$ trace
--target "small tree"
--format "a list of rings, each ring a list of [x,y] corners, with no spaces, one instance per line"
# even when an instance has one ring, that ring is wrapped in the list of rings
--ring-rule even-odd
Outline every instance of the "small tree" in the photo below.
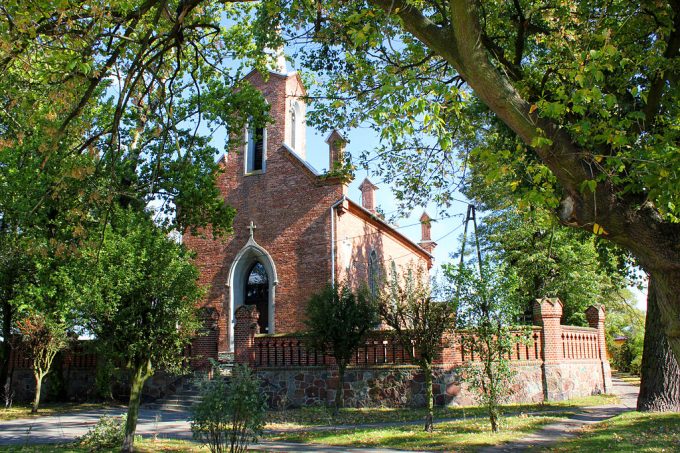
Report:
[[[266,404],[264,395],[260,391],[258,381],[247,366],[235,366],[231,379],[227,381],[221,378],[205,382],[201,389],[201,400],[192,407],[192,417],[191,426],[193,437],[207,445],[212,453],[221,453],[227,451],[231,453],[238,453],[246,451],[249,443],[257,441],[265,422]]]
[[[35,394],[31,412],[36,413],[39,408],[43,378],[49,373],[53,361],[56,354],[67,346],[68,342],[67,334],[63,325],[53,321],[38,313],[32,313],[17,321],[17,330],[20,336],[20,346],[25,355],[31,360],[35,383]]]
[[[396,266],[393,262],[389,280],[379,295],[380,313],[386,324],[392,328],[397,339],[418,365],[424,376],[427,412],[424,429],[430,433],[433,428],[433,407],[434,403],[432,387],[433,375],[433,362],[442,352],[445,342],[445,337],[454,327],[455,303],[442,293],[438,302],[433,295],[440,290],[438,286],[434,292],[426,271],[421,268],[408,268],[401,278],[397,271]]]
[[[463,348],[473,354],[476,360],[465,365],[462,375],[472,388],[479,392],[478,399],[487,409],[492,431],[497,432],[499,428],[500,406],[511,392],[510,383],[514,374],[510,366],[509,357],[516,343],[528,341],[529,335],[526,328],[512,327],[523,311],[523,305],[519,296],[516,275],[508,268],[500,266],[493,268],[487,265],[482,267],[484,272],[482,276],[465,267],[451,266],[446,269],[449,277],[455,281],[459,298],[459,308],[457,316],[457,326],[461,328],[460,335]]]
[[[191,340],[198,326],[195,305],[203,293],[197,284],[198,271],[191,261],[191,256],[184,247],[170,239],[162,229],[158,228],[146,214],[120,210],[115,213],[111,228],[107,229],[101,248],[96,253],[94,288],[90,310],[91,329],[98,341],[100,352],[115,363],[124,364],[130,374],[130,395],[122,451],[132,452],[142,390],[146,381],[157,369],[176,370],[181,366],[184,350]]]
[[[355,293],[346,285],[342,284],[335,288],[329,285],[320,292],[312,296],[307,306],[305,323],[306,327],[305,337],[308,345],[315,350],[326,351],[335,358],[338,368],[339,383],[335,399],[334,414],[338,413],[343,404],[345,371],[356,351],[364,343],[368,332],[378,323],[378,312],[376,304],[368,294],[366,288],[362,287]]]

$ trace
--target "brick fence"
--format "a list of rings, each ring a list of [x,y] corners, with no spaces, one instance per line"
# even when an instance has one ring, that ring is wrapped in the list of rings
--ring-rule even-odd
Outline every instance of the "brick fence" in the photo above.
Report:
[[[611,374],[607,358],[604,331],[604,308],[589,307],[586,314],[590,327],[561,326],[562,304],[560,300],[544,298],[536,301],[534,308],[534,326],[529,328],[529,342],[520,341],[521,333],[513,333],[518,338],[508,357],[516,372],[513,384],[513,401],[532,401],[558,400],[611,391]],[[253,306],[243,306],[236,311],[235,342],[235,360],[253,367],[261,379],[271,406],[293,406],[328,403],[333,400],[337,387],[337,370],[333,357],[321,351],[309,350],[300,334],[268,335],[258,334],[257,320],[259,315]],[[348,405],[356,406],[395,405],[419,405],[424,403],[423,379],[414,363],[412,354],[393,338],[389,330],[371,332],[365,343],[359,348],[348,369],[345,390]],[[460,381],[460,367],[466,363],[477,360],[472,351],[466,350],[459,334],[443,339],[443,351],[435,361],[435,397],[438,404],[467,404],[475,398]]]

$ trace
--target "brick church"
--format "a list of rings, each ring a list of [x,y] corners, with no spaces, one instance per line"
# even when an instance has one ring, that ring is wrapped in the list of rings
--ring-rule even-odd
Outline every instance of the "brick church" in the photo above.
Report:
[[[185,235],[183,242],[197,253],[196,261],[201,273],[201,283],[209,289],[202,307],[208,321],[209,333],[196,340],[192,354],[224,359],[230,356],[234,349],[235,310],[244,304],[256,306],[260,314],[258,323],[260,333],[272,334],[289,333],[303,329],[305,306],[311,295],[330,283],[345,281],[354,286],[364,282],[374,292],[381,269],[393,261],[399,266],[413,264],[431,267],[434,244],[430,237],[429,217],[422,215],[422,241],[415,243],[377,215],[375,200],[375,186],[366,178],[361,185],[361,204],[349,199],[347,182],[328,173],[319,173],[305,160],[308,153],[329,153],[329,169],[343,160],[346,141],[340,133],[333,131],[326,139],[327,149],[306,150],[305,89],[297,72],[288,72],[280,59],[277,71],[271,71],[266,79],[254,70],[245,79],[262,92],[269,106],[273,122],[262,128],[245,128],[243,144],[230,150],[219,161],[224,170],[219,176],[218,184],[226,203],[238,210],[233,224],[234,234],[214,240],[211,235]]]

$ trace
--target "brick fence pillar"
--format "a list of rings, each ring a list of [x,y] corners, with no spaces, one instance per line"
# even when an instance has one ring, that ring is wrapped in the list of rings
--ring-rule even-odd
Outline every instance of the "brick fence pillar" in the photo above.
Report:
[[[258,321],[259,317],[259,313],[254,305],[243,305],[236,310],[235,315],[236,322],[234,329],[234,355],[236,363],[251,365],[255,363],[255,336],[259,331]]]
[[[535,324],[542,326],[542,351],[543,391],[545,400],[552,401],[565,399],[566,396],[563,390],[562,381],[561,364],[563,360],[562,339],[562,330],[561,321],[563,305],[559,298],[543,298],[535,300],[533,310]]]
[[[606,314],[603,306],[590,306],[585,313],[590,327],[597,329],[597,338],[599,359],[601,364],[603,391],[609,394],[612,390],[612,382],[610,365],[608,360],[605,333],[605,318]]]

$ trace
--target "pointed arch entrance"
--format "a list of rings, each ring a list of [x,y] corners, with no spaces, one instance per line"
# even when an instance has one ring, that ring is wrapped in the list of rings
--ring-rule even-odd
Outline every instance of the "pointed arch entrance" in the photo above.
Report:
[[[230,269],[228,280],[229,293],[229,314],[230,320],[228,329],[229,335],[229,349],[232,353],[234,349],[234,338],[235,312],[241,305],[250,304],[255,305],[260,313],[259,325],[261,333],[275,334],[274,314],[275,310],[275,289],[278,282],[275,264],[267,251],[263,248],[251,237],[247,243],[237,255]]]

